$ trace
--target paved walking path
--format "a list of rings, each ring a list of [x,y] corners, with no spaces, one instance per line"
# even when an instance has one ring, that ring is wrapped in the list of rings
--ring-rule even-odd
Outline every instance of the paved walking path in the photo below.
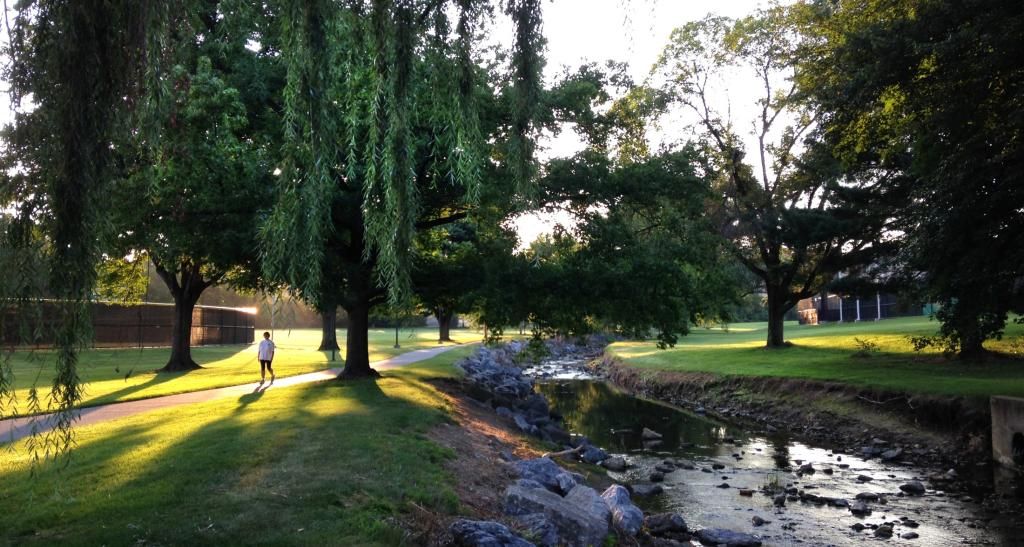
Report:
[[[134,415],[157,409],[202,402],[220,398],[252,393],[260,384],[255,382],[246,384],[117,403],[80,409],[77,425],[87,425]],[[31,434],[34,425],[39,433],[52,429],[53,414],[45,414],[28,417],[0,420],[0,444],[16,441]],[[458,344],[411,351],[388,359],[371,363],[372,367],[379,371],[392,369],[430,358],[458,347]],[[278,388],[323,381],[335,378],[342,371],[341,366],[321,371],[277,379],[266,387]]]

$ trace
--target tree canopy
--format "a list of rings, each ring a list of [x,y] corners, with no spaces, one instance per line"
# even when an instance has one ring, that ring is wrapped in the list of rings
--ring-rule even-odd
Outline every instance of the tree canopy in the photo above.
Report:
[[[806,7],[815,40],[806,55],[805,86],[826,114],[823,123],[830,141],[852,167],[897,174],[891,182],[906,198],[894,212],[902,242],[897,258],[902,279],[922,288],[922,296],[940,304],[941,342],[950,350],[973,356],[981,353],[983,340],[1001,334],[1009,312],[1024,312],[1021,278],[1024,273],[1024,186],[1021,182],[1024,151],[1021,141],[1023,127],[1024,45],[1019,38],[1024,30],[1024,8],[1019,3],[994,0],[959,2],[887,0],[846,3],[817,2]]]
[[[762,282],[766,293],[769,323],[767,347],[784,347],[783,317],[798,301],[817,293],[838,272],[866,261],[881,248],[887,217],[872,201],[882,181],[844,170],[821,138],[818,123],[820,112],[800,94],[797,84],[799,53],[805,39],[792,9],[777,5],[737,20],[711,16],[676,29],[653,71],[669,98],[695,119],[698,130],[712,155],[716,180],[712,205],[719,232],[731,241],[732,254]],[[743,125],[732,119],[728,109],[731,103],[720,100],[727,78],[737,70],[759,84],[754,112],[749,138],[744,137]],[[756,154],[751,163],[746,158],[748,149]]]

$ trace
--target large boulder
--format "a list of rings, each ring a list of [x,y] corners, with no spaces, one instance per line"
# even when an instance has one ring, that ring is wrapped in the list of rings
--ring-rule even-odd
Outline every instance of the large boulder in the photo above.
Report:
[[[757,547],[762,545],[761,539],[754,535],[715,528],[701,530],[696,534],[702,543],[710,545],[725,545],[729,547]]]
[[[580,482],[578,476],[568,472],[559,466],[549,458],[544,457],[535,459],[515,461],[511,465],[521,478],[535,481],[547,489],[559,495],[565,495]]]
[[[534,513],[532,514],[517,516],[516,519],[522,526],[528,536],[534,540],[538,545],[545,546],[556,546],[563,543],[560,539],[558,529],[544,513]]]
[[[582,452],[580,456],[584,462],[592,464],[597,464],[609,458],[608,452],[598,447],[589,444]]]
[[[528,422],[524,415],[520,414],[516,414],[512,417],[517,427],[523,432],[527,434],[534,435],[538,435],[539,431],[538,427]]]
[[[512,516],[521,516],[543,514],[558,531],[558,535],[561,541],[570,546],[601,545],[609,532],[610,511],[601,498],[592,488],[577,484],[564,498],[533,481],[521,479],[506,489],[505,496],[505,513]]]
[[[449,528],[452,535],[454,545],[465,547],[535,547],[533,544],[516,535],[505,526],[499,523],[490,521],[475,521],[460,519],[453,522]]]
[[[644,520],[643,513],[631,500],[628,490],[620,485],[613,485],[600,494],[611,513],[611,521],[613,526],[628,535],[635,536],[642,527]]]

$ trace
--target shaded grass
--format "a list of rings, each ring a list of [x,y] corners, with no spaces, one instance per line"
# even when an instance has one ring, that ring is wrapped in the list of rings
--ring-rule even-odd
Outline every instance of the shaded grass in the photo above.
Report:
[[[0,512],[0,544],[124,545],[129,544],[280,544],[393,545],[409,542],[402,524],[412,503],[446,514],[459,510],[452,481],[442,464],[454,454],[426,438],[427,430],[449,418],[446,399],[424,379],[456,374],[450,364],[473,349],[461,347],[424,362],[385,372],[380,380],[295,386],[152,412],[77,430],[78,445],[67,468],[44,467],[34,478],[30,476],[30,461],[23,441],[12,451],[0,451],[0,497],[6,509]]]
[[[84,406],[181,393],[258,381],[259,365],[256,359],[256,344],[245,346],[214,346],[193,348],[193,357],[204,369],[182,373],[157,373],[169,356],[169,348],[121,349],[95,349],[82,352],[79,373],[85,385]],[[278,377],[286,377],[343,365],[343,352],[338,352],[334,362],[330,361],[331,353],[316,351],[322,333],[317,329],[298,329],[289,331],[279,330],[275,333],[276,350],[274,369]],[[0,408],[0,417],[10,416],[15,409],[20,414],[27,414],[29,389],[35,384],[42,395],[48,394],[54,372],[53,353],[49,351],[18,351],[11,357],[16,401],[14,407]],[[394,348],[394,329],[370,329],[369,336],[371,363],[413,350],[438,346],[436,328],[402,329],[399,334],[400,349]],[[479,340],[481,335],[473,330],[453,329],[450,333],[457,344]],[[345,347],[345,331],[338,331],[339,346]]]
[[[870,322],[809,326],[786,323],[786,336],[794,347],[770,350],[764,348],[767,325],[763,323],[738,324],[727,329],[698,329],[681,339],[675,348],[659,351],[653,342],[618,342],[609,347],[609,352],[621,358],[630,366],[647,369],[687,372],[707,372],[726,375],[785,377],[834,381],[901,391],[978,397],[993,395],[1024,396],[1024,361],[1017,358],[997,358],[975,363],[945,358],[936,350],[915,353],[907,337],[934,334],[938,325],[927,318],[917,317]],[[1023,330],[1020,325],[1011,325],[1002,341],[993,341],[987,344],[988,349],[1019,355]],[[878,350],[863,358],[853,357],[858,350],[857,338],[877,344]]]

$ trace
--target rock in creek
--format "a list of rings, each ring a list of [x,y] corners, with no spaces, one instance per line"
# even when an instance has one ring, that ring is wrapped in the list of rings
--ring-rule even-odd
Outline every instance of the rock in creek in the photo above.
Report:
[[[768,521],[759,516],[754,515],[751,520],[753,526],[758,527],[762,526],[763,525],[768,524],[772,521]]]
[[[882,525],[877,528],[874,533],[874,536],[881,538],[891,538],[893,534],[893,530],[892,526],[888,525]]]
[[[850,508],[851,513],[856,516],[865,516],[869,515],[873,512],[864,501],[856,501]]]
[[[527,541],[511,532],[507,527],[499,523],[490,521],[475,521],[460,519],[453,522],[449,528],[456,546],[469,547],[534,547],[534,544]]]
[[[730,547],[756,547],[762,545],[761,539],[753,535],[715,528],[701,530],[696,534],[702,543],[713,545],[726,545]]]
[[[601,462],[600,465],[611,471],[624,471],[627,467],[627,462],[623,457],[619,456],[614,456],[606,459]]]
[[[815,473],[815,469],[811,463],[805,463],[807,464],[802,464],[799,468],[798,472],[802,474],[811,474]]]
[[[505,513],[512,516],[543,514],[558,531],[558,543],[574,546],[601,545],[609,531],[610,510],[600,496],[591,488],[581,485],[574,487],[564,498],[545,488],[535,481],[521,479],[506,489],[505,496]]]
[[[581,458],[584,462],[592,464],[597,464],[609,458],[609,456],[605,450],[592,445],[588,445],[581,454]]]
[[[900,486],[899,489],[904,492],[911,495],[923,495],[926,490],[923,484],[917,481],[911,481]]]
[[[915,539],[919,537],[919,534],[915,532],[909,532],[902,534],[900,537],[903,539]]]
[[[522,460],[514,462],[511,465],[521,478],[533,481],[554,493],[561,495],[565,495],[577,485],[582,482],[582,477],[568,472],[560,467],[550,458],[543,457],[530,460]]]
[[[873,501],[878,501],[879,497],[878,493],[868,492],[857,493],[856,498],[857,500],[870,501],[875,502]]]
[[[641,434],[641,438],[646,441],[657,440],[662,439],[663,435],[648,428],[644,427]]]
[[[660,482],[664,481],[665,476],[662,472],[654,471],[656,472],[652,472],[649,476],[649,480],[652,482]]]
[[[903,453],[902,449],[897,448],[897,449],[888,450],[881,453],[880,458],[884,461],[889,461],[894,460],[900,457]]]
[[[659,472],[667,474],[668,473],[674,472],[676,468],[674,466],[661,463],[655,466],[655,470]]]
[[[611,513],[611,521],[613,526],[619,530],[631,536],[635,536],[642,527],[644,520],[642,511],[631,501],[628,490],[620,485],[611,485],[601,496]]]

